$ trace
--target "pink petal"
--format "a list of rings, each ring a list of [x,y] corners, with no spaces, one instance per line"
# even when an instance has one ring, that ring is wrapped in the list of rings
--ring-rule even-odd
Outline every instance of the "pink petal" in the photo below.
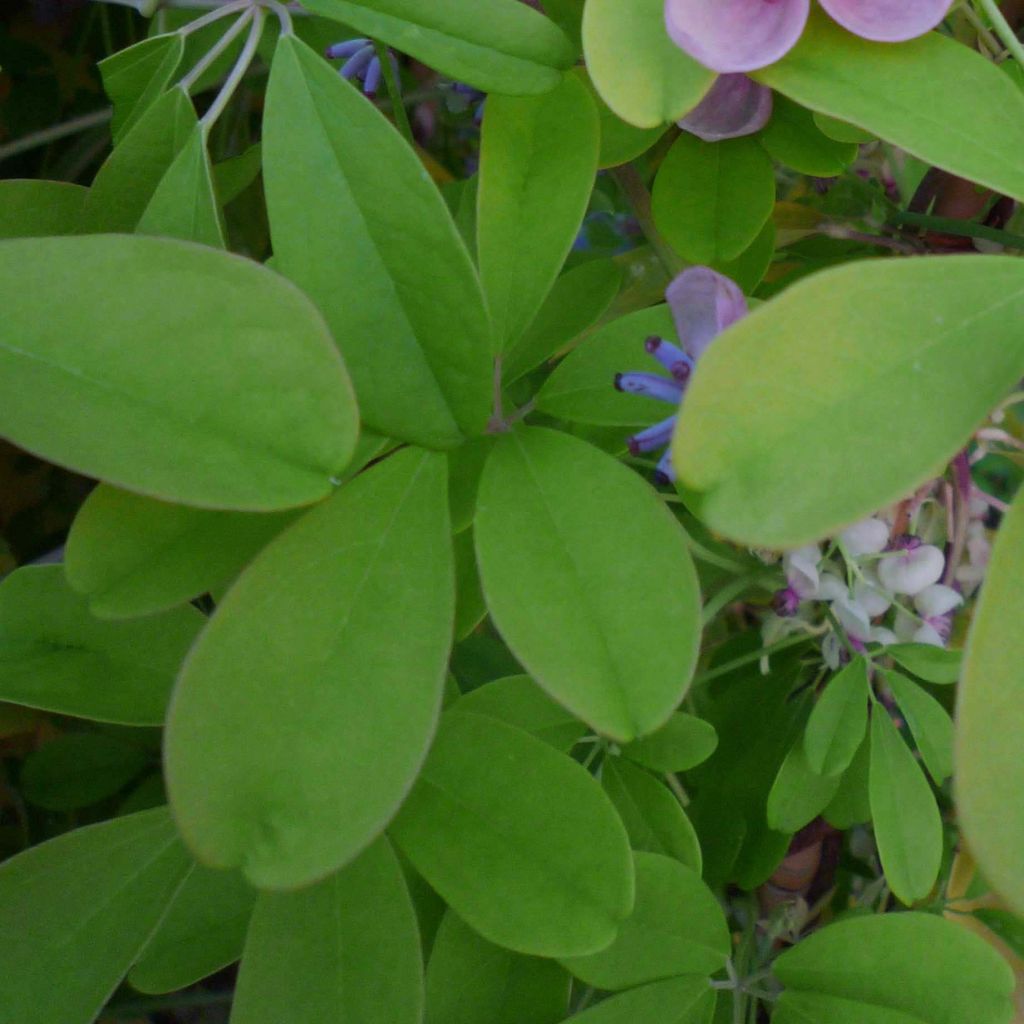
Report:
[[[706,266],[695,266],[685,270],[675,278],[666,290],[666,297],[673,315],[679,340],[683,348],[694,360],[698,360],[708,346],[718,334],[747,313],[747,303],[742,291],[732,280]]]
[[[951,6],[950,0],[821,0],[821,5],[832,18],[848,30],[866,39],[883,42],[898,42],[908,40],[927,33],[939,24]]]
[[[809,12],[810,0],[666,0],[665,21],[669,35],[677,45],[705,66],[721,73],[742,72],[759,69],[777,61],[794,46],[803,31]]]
[[[771,116],[773,104],[771,90],[742,74],[729,74],[720,76],[700,104],[678,122],[679,127],[707,142],[714,142],[753,134],[765,126]]]

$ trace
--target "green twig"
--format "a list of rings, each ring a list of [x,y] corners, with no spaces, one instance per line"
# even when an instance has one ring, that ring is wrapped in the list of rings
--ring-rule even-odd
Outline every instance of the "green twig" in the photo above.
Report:
[[[62,139],[108,123],[111,119],[113,112],[109,107],[86,114],[63,123],[29,134],[0,147],[0,162],[10,158]]]
[[[651,203],[651,196],[636,168],[628,163],[615,168],[611,172],[628,202],[634,215],[650,245],[659,258],[670,278],[675,277],[686,265],[676,254],[661,235],[654,221]]]
[[[987,15],[997,35],[1010,53],[1023,68],[1024,66],[1024,46],[1008,22],[1000,9],[997,0],[979,0],[980,5]]]
[[[984,225],[962,220],[915,213],[898,211],[893,213],[890,218],[890,223],[901,226],[917,227],[959,237],[978,238],[998,243],[1007,247],[1024,251],[1024,236],[1018,235]]]
[[[756,662],[763,658],[801,644],[807,643],[810,638],[805,635],[798,635],[785,638],[772,645],[736,658],[724,664],[696,675],[693,681],[694,685],[699,685],[728,674],[737,669]]]

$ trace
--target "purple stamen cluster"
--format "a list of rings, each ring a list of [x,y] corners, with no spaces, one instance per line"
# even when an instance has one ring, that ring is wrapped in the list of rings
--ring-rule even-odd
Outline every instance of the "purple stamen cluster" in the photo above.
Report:
[[[679,347],[660,337],[650,336],[644,343],[645,351],[656,359],[670,373],[671,377],[645,372],[617,373],[614,380],[616,390],[626,393],[644,396],[679,407],[694,366],[694,360]],[[670,443],[678,416],[676,413],[628,438],[627,442],[630,453],[636,455],[653,451]],[[666,451],[658,462],[654,476],[655,483],[668,484],[674,482],[674,471],[671,464],[670,452]]]
[[[362,84],[364,93],[370,98],[374,98],[379,89],[383,74],[383,69],[372,41],[365,38],[358,38],[330,45],[325,52],[328,59],[345,61],[340,70],[340,75],[349,80],[358,79]],[[397,58],[389,50],[389,57],[395,72],[395,79],[399,79]]]

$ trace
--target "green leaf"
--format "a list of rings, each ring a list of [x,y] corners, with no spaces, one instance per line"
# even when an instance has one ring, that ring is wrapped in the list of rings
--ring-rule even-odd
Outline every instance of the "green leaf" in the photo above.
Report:
[[[651,732],[664,724],[685,693],[693,669],[700,635],[698,583],[682,529],[657,496],[636,474],[583,441],[547,429],[529,428],[501,438],[493,450],[481,480],[476,521],[478,563],[489,612],[507,644],[538,684],[590,726],[622,743]]]
[[[137,233],[192,241],[216,248],[224,248],[225,244],[219,204],[214,192],[213,179],[203,129],[197,124],[192,130],[186,143],[177,154],[152,196],[136,228]]]
[[[205,507],[266,511],[310,503],[330,494],[332,477],[351,459],[357,432],[356,410],[346,372],[315,309],[298,290],[258,264],[201,247],[167,240],[106,236],[0,242],[0,297],[5,311],[0,331],[0,432],[20,446],[60,464],[156,498]]]
[[[771,215],[775,199],[775,184],[772,163],[755,139],[748,137],[708,143],[688,133],[682,133],[667,154],[658,171],[652,190],[652,213],[659,232],[678,254],[690,262],[707,264],[735,259],[752,244]]]
[[[274,540],[231,588],[190,657],[174,694],[165,745],[168,788],[180,828],[201,861],[216,867],[241,867],[249,880],[259,888],[290,888],[313,882],[347,862],[379,834],[406,795],[426,754],[439,711],[453,624],[453,574],[443,457],[406,448],[356,478]]]
[[[1021,581],[1024,576],[1024,492],[1020,493],[1000,528],[970,634],[958,707],[955,749],[957,810],[966,840],[985,877],[1017,913],[1024,913],[1024,809],[1019,798],[1024,781],[1024,764],[1020,756],[1020,739],[1024,725],[1024,632],[1020,629]]]
[[[653,128],[678,119],[697,106],[714,82],[716,75],[683,52],[668,36],[664,23],[664,3],[660,0],[588,0],[584,11],[583,40],[587,67],[597,90],[609,107],[622,119],[640,128]]]
[[[391,834],[416,868],[465,922],[487,939],[513,951],[551,957],[590,954],[610,944],[633,905],[633,868],[626,834],[611,805],[593,778],[576,762],[519,729],[481,714],[446,711],[432,749],[413,791],[392,826]]]
[[[526,675],[518,675],[495,680],[473,690],[459,699],[457,709],[496,718],[525,731],[564,752],[568,752],[586,732],[587,727],[551,698]]]
[[[886,648],[886,652],[906,671],[930,683],[939,685],[956,683],[960,678],[963,654],[960,650],[940,648],[927,644],[915,644],[905,643],[892,645]]]
[[[835,828],[845,830],[855,825],[870,822],[871,815],[869,783],[870,773],[870,738],[866,734],[850,764],[841,775],[839,787],[833,799],[822,813],[826,820]]]
[[[470,441],[446,453],[449,466],[449,492],[453,532],[460,533],[471,527],[475,516],[477,495],[480,477],[493,443],[492,436],[486,436]]]
[[[242,878],[238,872],[226,872],[193,865],[154,934],[147,943],[128,976],[128,981],[136,990],[146,993],[166,993],[187,987],[240,959],[257,893]]]
[[[537,315],[572,247],[588,205],[597,172],[600,127],[596,107],[585,86],[576,75],[565,75],[558,87],[540,96],[516,97],[497,95],[488,98],[481,139],[477,227],[480,274],[494,326],[495,345],[505,351],[517,343]]]
[[[471,17],[462,0],[432,0],[428,5],[419,0],[309,0],[302,5],[315,13],[340,21],[364,35],[378,39],[452,79],[469,84],[482,91],[515,96],[545,92],[556,87],[561,78],[560,71],[573,65],[577,55],[569,39],[554,23],[514,0],[473,0]]]
[[[297,516],[294,511],[261,515],[207,510],[155,501],[102,483],[90,493],[74,520],[65,551],[65,572],[72,588],[87,598],[92,614],[105,618],[135,617],[178,606],[228,581],[238,573],[268,542]]]
[[[98,66],[103,82],[104,89],[114,106],[111,130],[115,145],[167,88],[184,55],[185,39],[180,33],[175,32],[151,37],[116,53],[99,62]]]
[[[18,1024],[92,1024],[156,926],[187,872],[190,863],[178,840],[165,807],[75,830],[23,852],[0,865],[0,960],[4,965],[3,1019]]]
[[[953,772],[954,726],[949,714],[939,702],[910,679],[895,672],[885,672],[885,678],[912,733],[923,761],[936,785],[940,786]]]
[[[682,772],[694,767],[709,758],[717,746],[718,740],[714,727],[697,717],[683,712],[677,712],[657,731],[623,746],[622,755],[650,769],[660,772]]]
[[[456,642],[468,636],[479,625],[486,615],[486,609],[477,570],[475,548],[472,528],[455,535],[453,539],[453,549],[455,572],[456,604],[454,629]]]
[[[387,840],[382,837],[346,868],[316,885],[296,892],[260,894],[250,927],[232,1013],[232,1024],[320,1024],[331,1021],[359,1024],[420,1024],[423,1010],[423,977],[417,921],[399,863]]]
[[[615,806],[626,829],[633,849],[673,857],[699,874],[702,869],[701,847],[694,829],[678,800],[666,786],[647,772],[620,758],[608,758],[602,764],[602,785]]]
[[[918,763],[898,732],[889,715],[881,705],[875,705],[871,718],[870,805],[881,864],[891,891],[904,903],[910,904],[927,896],[934,886],[941,862],[943,845],[942,823],[933,793]]]
[[[875,141],[876,137],[873,133],[865,131],[849,123],[815,111],[812,115],[815,124],[821,132],[834,141],[842,143],[853,143],[858,145]]]
[[[567,1012],[571,979],[564,969],[552,961],[522,955],[494,945],[477,934],[449,909],[437,934],[426,975],[426,1024],[559,1024]]]
[[[803,828],[828,806],[838,791],[841,779],[837,776],[821,775],[815,772],[809,763],[802,736],[791,747],[776,776],[768,797],[766,812],[768,826],[776,831],[793,834]]]
[[[815,705],[807,724],[803,742],[809,768],[820,775],[834,776],[843,772],[851,762],[863,740],[867,726],[867,710],[869,695],[867,664],[865,658],[857,658],[831,679]]]
[[[558,278],[535,318],[521,338],[503,358],[503,376],[506,382],[512,382],[556,354],[601,320],[611,306],[623,282],[623,271],[611,258],[588,261],[567,271]]]
[[[857,157],[860,147],[855,143],[839,142],[823,133],[810,110],[781,96],[775,96],[771,121],[759,135],[758,140],[772,158],[802,174],[826,177],[840,176]]]
[[[695,692],[696,710],[717,729],[719,745],[711,758],[688,774],[687,783],[692,785],[693,798],[686,811],[700,838],[706,880],[713,889],[742,878],[745,888],[752,889],[768,878],[787,851],[788,836],[769,830],[765,813],[768,793],[783,761],[806,721],[806,705],[793,690],[800,679],[798,666],[783,655],[772,659],[771,673],[764,677],[756,666],[727,676]]]
[[[853,917],[814,932],[778,957],[772,971],[787,988],[776,1009],[792,1022],[835,1020],[847,1024],[861,1021],[880,1024],[1006,1024],[1012,1016],[1010,997],[1014,986],[1012,970],[992,948],[974,934],[940,916],[913,912]],[[789,1014],[785,1007],[810,995],[826,998],[805,1005],[816,1010],[818,1015]],[[856,1002],[863,1015],[855,1018],[848,1011],[831,1015],[832,1000]]]
[[[652,334],[675,341],[676,334],[669,306],[662,304],[627,314],[601,327],[561,363],[546,381],[538,395],[538,410],[574,422],[631,427],[664,419],[671,409],[666,404],[647,397],[617,391],[614,387],[615,374],[638,369],[668,377],[657,362],[645,353],[644,340]]]
[[[899,45],[870,42],[846,32],[821,11],[814,11],[798,45],[783,60],[753,73],[755,79],[811,109],[847,121],[897,145],[924,161],[1018,199],[1024,199],[1024,171],[1018,156],[1024,146],[1024,97],[1016,84],[996,66],[969,47],[936,32]],[[936,88],[936,83],[955,83],[955,88]]]
[[[901,498],[938,474],[988,413],[1024,373],[1024,336],[1014,327],[1017,315],[1024,315],[1024,264],[1014,257],[947,257],[860,261],[806,278],[728,329],[703,356],[684,403],[673,447],[675,464],[691,509],[711,528],[742,543],[777,548],[794,547],[829,534]],[[893,445],[893,437],[914,438],[914,445]]]
[[[587,88],[596,103],[600,125],[600,149],[598,161],[600,169],[616,167],[636,159],[652,147],[665,134],[666,126],[661,124],[650,128],[640,128],[620,118],[608,105],[597,91],[585,67],[580,66],[573,70]]]
[[[492,381],[490,328],[480,285],[467,252],[442,199],[420,161],[387,120],[319,56],[295,38],[283,37],[277,46],[267,96],[263,146],[265,186],[277,269],[300,285],[322,309],[352,374],[364,423],[383,434],[432,446],[454,446],[464,432],[482,434],[490,411]]]
[[[238,155],[219,162],[212,169],[215,194],[220,205],[225,207],[239,197],[258,177],[262,169],[262,143],[255,143]]]
[[[27,179],[10,179],[0,181],[0,239],[77,234],[88,190],[81,186],[64,182]]]
[[[135,779],[149,763],[149,754],[140,746],[118,737],[99,733],[72,733],[57,737],[31,753],[24,760],[19,777],[19,789],[27,802],[51,811],[66,811],[86,807],[112,796]]]
[[[97,173],[83,205],[81,228],[85,233],[134,231],[175,158],[192,136],[198,122],[190,98],[180,89],[174,88],[155,101],[124,136]]]
[[[633,913],[623,923],[614,942],[604,950],[586,957],[566,958],[561,961],[576,977],[598,989],[616,991],[683,974],[710,975],[723,969],[731,951],[730,933],[718,901],[696,873],[676,860],[654,853],[635,853],[636,877],[636,901]]]
[[[160,725],[163,720],[167,701],[177,669],[205,621],[201,613],[190,607],[142,620],[112,623],[92,617],[86,601],[68,588],[60,565],[23,568],[7,577],[0,586],[0,700],[72,716],[131,725]]]
[[[776,244],[776,226],[770,218],[765,224],[761,231],[748,248],[733,260],[721,261],[714,264],[714,269],[735,281],[746,294],[751,295],[763,279],[774,257]]]
[[[649,984],[612,997],[585,1011],[570,1018],[572,1024],[708,1024],[714,1012],[716,995],[707,978],[698,976],[682,976]]]

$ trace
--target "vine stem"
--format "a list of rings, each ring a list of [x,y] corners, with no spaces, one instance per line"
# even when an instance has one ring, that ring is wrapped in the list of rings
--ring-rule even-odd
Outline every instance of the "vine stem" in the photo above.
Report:
[[[980,5],[989,18],[997,35],[1010,53],[1023,68],[1024,66],[1024,46],[1003,14],[996,0],[979,0]]]
[[[732,660],[695,676],[693,681],[694,685],[703,684],[747,665],[757,662],[763,657],[768,656],[797,645],[807,643],[810,637],[804,635],[794,635],[781,640],[776,643]]]
[[[252,21],[250,31],[239,57],[213,103],[199,122],[204,134],[208,134],[210,129],[223,112],[245,74],[256,53],[262,34],[267,11],[261,7],[253,9],[251,15],[244,15],[239,20],[247,19]]]

